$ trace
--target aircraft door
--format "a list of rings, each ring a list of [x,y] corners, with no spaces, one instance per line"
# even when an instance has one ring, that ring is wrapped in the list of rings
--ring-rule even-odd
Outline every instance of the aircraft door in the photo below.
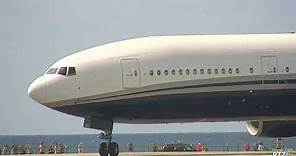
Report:
[[[278,72],[278,64],[277,57],[275,56],[261,56],[261,57],[262,73],[265,74],[271,75],[272,74],[277,74]]]
[[[262,56],[261,58],[262,74],[267,75],[269,76],[266,76],[268,79],[275,80],[278,82],[279,78],[278,71],[278,63],[277,56]],[[263,80],[262,83],[265,83],[265,80]]]
[[[140,86],[140,75],[139,64],[138,60],[133,58],[134,59],[122,59],[120,60],[122,69],[122,82],[123,88],[136,88]]]

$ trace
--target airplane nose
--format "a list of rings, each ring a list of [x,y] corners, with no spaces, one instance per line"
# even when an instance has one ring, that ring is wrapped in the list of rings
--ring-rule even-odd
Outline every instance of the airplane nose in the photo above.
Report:
[[[40,103],[45,103],[46,101],[46,94],[45,96],[46,91],[45,84],[42,76],[39,77],[30,84],[28,88],[28,94],[31,98]]]

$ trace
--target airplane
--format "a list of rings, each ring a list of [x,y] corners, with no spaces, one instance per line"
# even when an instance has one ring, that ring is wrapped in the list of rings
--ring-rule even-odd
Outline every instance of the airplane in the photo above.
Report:
[[[101,156],[117,156],[119,151],[117,142],[112,142],[113,123],[128,123],[137,124],[203,122],[232,121],[247,121],[247,131],[252,135],[270,137],[287,137],[296,136],[296,33],[283,33],[281,34],[244,34],[222,35],[189,35],[167,36],[155,36],[139,38],[115,42],[87,49],[62,58],[50,66],[46,72],[32,82],[28,88],[28,94],[36,101],[50,108],[69,114],[84,118],[84,127],[98,129],[103,131],[101,137],[108,140],[100,144],[99,152]]]

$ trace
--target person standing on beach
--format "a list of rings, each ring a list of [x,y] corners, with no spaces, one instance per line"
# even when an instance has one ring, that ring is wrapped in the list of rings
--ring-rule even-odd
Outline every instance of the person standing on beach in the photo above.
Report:
[[[39,154],[45,154],[45,144],[43,142],[39,142],[41,143],[38,145],[38,148]]]
[[[32,148],[30,143],[29,145],[28,143],[27,148],[26,154],[33,154]]]
[[[2,148],[1,155],[6,155],[7,153],[8,148],[7,150],[8,146],[9,145],[3,145]]]
[[[251,147],[248,141],[244,146],[243,149],[243,151],[247,152],[248,150],[249,152]]]
[[[202,152],[204,148],[202,144],[199,142],[198,142],[195,148],[195,151],[200,152]]]
[[[15,147],[15,145],[12,145],[10,149],[10,155],[14,155]]]
[[[228,142],[225,142],[225,150],[223,151],[229,151],[229,146]]]
[[[56,141],[53,145],[54,150],[54,154],[57,154],[58,153],[57,149],[58,151],[58,143]]]
[[[65,144],[63,145],[64,149],[64,153],[68,153],[67,152],[68,147],[67,144]]]
[[[258,147],[258,151],[263,151],[264,149],[263,143],[259,143]]]
[[[77,145],[77,153],[83,153],[84,144],[81,142]]]
[[[276,141],[276,149],[279,150],[284,148],[283,142],[281,138],[277,138]]]
[[[133,152],[133,150],[134,148],[132,143],[128,143],[127,146],[127,152]]]

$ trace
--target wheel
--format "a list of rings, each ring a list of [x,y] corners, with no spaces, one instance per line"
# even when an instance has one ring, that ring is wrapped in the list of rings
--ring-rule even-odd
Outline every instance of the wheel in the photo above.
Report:
[[[100,156],[108,156],[108,149],[107,144],[108,143],[104,142],[100,144],[99,151]]]
[[[108,151],[110,155],[111,156],[118,156],[119,152],[119,147],[117,143],[115,142],[111,142],[110,144],[109,142]]]

